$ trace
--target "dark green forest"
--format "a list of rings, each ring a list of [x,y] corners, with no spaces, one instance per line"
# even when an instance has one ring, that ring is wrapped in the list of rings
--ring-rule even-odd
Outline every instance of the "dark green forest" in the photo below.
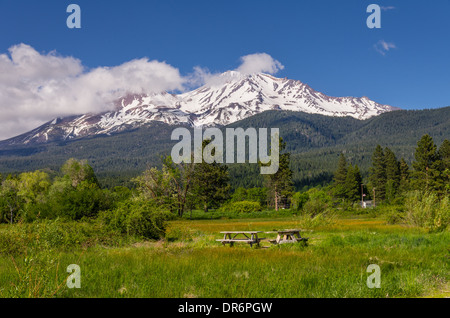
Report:
[[[424,134],[429,134],[438,145],[450,135],[450,107],[437,109],[408,111],[402,110],[386,113],[367,120],[359,120],[349,117],[342,118],[288,111],[268,111],[232,124],[223,128],[274,127],[280,128],[280,134],[287,144],[286,151],[290,153],[294,187],[298,190],[329,184],[332,180],[339,156],[343,153],[351,164],[358,166],[363,177],[368,177],[373,149],[378,144],[388,147],[409,164],[413,162],[416,143]],[[150,125],[136,129],[108,136],[104,135],[62,142],[15,147],[9,147],[0,141],[0,171],[4,174],[43,169],[51,175],[57,175],[62,164],[70,158],[86,159],[95,171],[102,186],[110,188],[120,185],[133,186],[130,180],[151,166],[162,167],[161,157],[169,154],[175,142],[170,140],[171,133],[175,127],[163,123],[155,122]],[[258,187],[263,185],[263,179],[256,164],[252,165],[229,164],[229,169],[231,188],[235,189],[239,187]]]

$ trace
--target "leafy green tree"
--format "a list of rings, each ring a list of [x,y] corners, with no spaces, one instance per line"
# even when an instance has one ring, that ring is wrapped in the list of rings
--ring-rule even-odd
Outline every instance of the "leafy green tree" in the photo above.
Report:
[[[170,156],[163,158],[163,165],[161,170],[154,167],[146,170],[142,175],[132,180],[138,184],[140,193],[148,200],[153,200],[159,204],[167,207],[170,211],[175,212],[180,216],[182,216],[190,198],[194,172],[194,164],[175,164]]]
[[[254,187],[256,188],[251,188],[247,190],[247,199],[248,201],[259,202],[262,208],[263,207],[267,207],[267,190],[266,188]]]
[[[31,204],[44,201],[51,184],[50,178],[48,174],[44,172],[38,170],[33,172],[25,172],[19,175],[18,189],[18,195],[22,197],[27,204]]]
[[[244,201],[247,200],[247,189],[246,189],[242,187],[238,187],[235,191],[231,197],[231,201],[234,202]]]
[[[0,194],[0,201],[2,213],[2,221],[6,219],[12,224],[17,217],[20,208],[23,202],[22,202],[21,198],[18,194],[19,181],[16,177],[9,175],[2,183]]]
[[[96,176],[92,167],[88,164],[87,160],[79,160],[72,158],[67,160],[61,168],[62,172],[70,178],[72,186],[75,187],[83,181],[88,181],[89,183],[93,183],[99,185],[98,180]]]
[[[309,196],[307,192],[296,192],[293,196],[292,200],[293,206],[293,208],[299,211],[302,210],[305,204],[309,199]]]

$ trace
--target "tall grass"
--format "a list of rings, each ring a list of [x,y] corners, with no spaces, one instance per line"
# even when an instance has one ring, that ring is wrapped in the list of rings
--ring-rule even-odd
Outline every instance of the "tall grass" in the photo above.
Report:
[[[448,195],[441,199],[434,193],[426,193],[416,191],[409,193],[405,203],[406,211],[406,219],[410,224],[426,228],[430,231],[444,231],[450,224],[450,199]]]
[[[310,238],[308,246],[297,244],[272,245],[266,241],[260,248],[250,248],[247,244],[224,247],[216,241],[222,230],[256,230],[267,231],[304,226],[303,217],[290,217],[281,218],[220,220],[180,220],[171,222],[165,240],[112,245],[98,244],[86,246],[76,245],[63,249],[54,248],[48,254],[42,249],[33,249],[34,254],[21,254],[14,256],[14,263],[10,255],[0,254],[0,296],[36,297],[242,297],[421,297],[443,289],[448,282],[450,261],[448,255],[450,236],[448,231],[435,232],[431,233],[420,228],[408,227],[400,224],[390,225],[379,219],[335,219],[331,222],[312,224],[303,234]],[[82,284],[80,289],[68,289],[63,283],[67,276],[66,269],[69,264],[78,264],[81,269]],[[371,289],[367,287],[367,267],[372,263],[381,267],[381,289]],[[34,277],[35,284],[26,284],[28,277]],[[39,279],[38,271],[44,271],[43,279]],[[31,263],[27,263],[30,257],[34,259]]]

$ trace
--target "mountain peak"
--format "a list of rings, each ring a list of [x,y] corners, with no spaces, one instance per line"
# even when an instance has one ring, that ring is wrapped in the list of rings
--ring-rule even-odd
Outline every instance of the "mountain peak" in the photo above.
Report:
[[[284,78],[279,78],[263,73],[246,74],[236,71],[229,71],[213,77],[203,86],[190,92],[177,95],[164,92],[156,94],[128,94],[116,101],[114,110],[100,114],[87,114],[65,118],[58,118],[30,132],[6,141],[11,144],[36,142],[40,143],[55,140],[63,140],[99,134],[108,134],[130,129],[158,121],[174,125],[183,124],[193,126],[220,126],[229,124],[268,110],[287,110],[341,117],[350,116],[359,119],[364,119],[398,109],[393,107],[376,103],[365,96],[359,98],[349,97],[331,97],[315,90],[300,81]]]

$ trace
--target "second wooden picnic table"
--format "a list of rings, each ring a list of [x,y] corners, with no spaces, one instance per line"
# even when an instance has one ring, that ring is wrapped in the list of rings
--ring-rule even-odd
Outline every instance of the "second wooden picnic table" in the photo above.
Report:
[[[223,245],[228,244],[232,246],[237,242],[242,242],[250,244],[251,248],[255,243],[258,247],[260,242],[260,241],[266,239],[264,238],[260,238],[258,237],[258,233],[262,233],[262,231],[222,231],[221,234],[225,234],[223,239],[220,239],[216,240],[222,242]]]
[[[279,230],[275,232],[278,234],[276,239],[274,240],[268,240],[272,243],[277,244],[290,243],[294,243],[302,241],[303,241],[307,242],[308,238],[304,238],[300,236],[301,229],[288,229],[284,230]],[[268,233],[270,232],[265,232]]]

